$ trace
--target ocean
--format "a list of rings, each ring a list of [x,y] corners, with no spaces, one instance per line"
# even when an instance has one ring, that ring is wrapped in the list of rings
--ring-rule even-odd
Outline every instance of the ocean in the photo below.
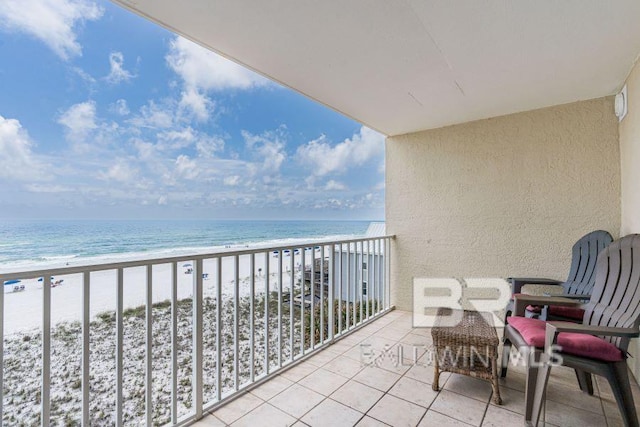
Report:
[[[269,242],[275,244],[287,244],[292,241],[318,238],[339,239],[362,235],[366,232],[370,221],[251,221],[189,220],[77,220],[70,221],[18,220],[8,221],[0,221],[0,273],[3,269],[32,268],[42,266],[58,266],[90,261],[97,263],[107,261],[166,256],[209,251],[227,247],[244,247]]]

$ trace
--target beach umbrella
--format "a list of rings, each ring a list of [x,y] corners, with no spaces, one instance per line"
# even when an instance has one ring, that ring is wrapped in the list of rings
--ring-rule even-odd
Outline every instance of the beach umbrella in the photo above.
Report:
[[[5,280],[4,285],[9,285],[16,284],[21,282],[21,280],[8,280],[10,281],[6,281]]]
[[[193,265],[190,263],[185,263],[187,264],[183,264],[183,267],[190,267]]]

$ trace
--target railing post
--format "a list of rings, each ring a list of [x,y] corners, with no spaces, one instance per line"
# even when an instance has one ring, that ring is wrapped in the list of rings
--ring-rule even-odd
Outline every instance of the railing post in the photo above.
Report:
[[[290,340],[290,361],[293,362],[294,358],[294,318],[294,291],[295,271],[294,267],[295,255],[295,250],[291,247],[290,256],[290,284],[289,307],[289,318]]]
[[[268,375],[270,371],[270,346],[269,339],[270,335],[269,330],[269,302],[270,280],[270,253],[267,251],[265,254],[265,299],[264,304],[265,308],[264,315],[264,325],[265,333],[264,331],[265,349],[265,361],[264,359],[265,366],[264,370],[266,375]]]
[[[171,416],[172,424],[177,424],[178,416],[177,404],[178,396],[178,341],[179,337],[178,330],[178,310],[177,273],[178,265],[176,261],[171,264],[172,268],[171,273]]]
[[[239,386],[239,372],[238,374],[239,366],[239,255],[234,255],[234,287],[233,298],[234,306],[233,323],[234,321],[233,330],[233,335],[234,339],[233,344],[233,372],[234,390],[238,392]]]
[[[117,271],[116,296],[116,397],[115,420],[116,427],[119,427],[123,425],[123,355],[124,351],[123,340],[123,278],[123,268],[118,268]]]
[[[222,343],[222,339],[221,335],[222,331],[222,292],[222,260],[219,255],[216,259],[216,265],[217,269],[216,276],[216,395],[217,401],[220,401],[222,397],[222,354],[221,349]]]
[[[194,276],[193,281],[193,378],[192,382],[193,402],[196,420],[202,418],[203,412],[203,373],[202,369],[203,365],[203,293],[202,284],[203,278],[202,274],[203,270],[203,262],[202,258],[198,258],[195,262]]]
[[[152,346],[153,340],[152,336],[153,312],[152,298],[153,294],[152,284],[153,280],[153,264],[148,264],[146,270],[146,282],[145,297],[146,301],[145,314],[145,341],[146,345],[145,358],[145,401],[146,423],[147,427],[152,425],[153,403],[152,399],[153,391],[152,383],[153,381]]]
[[[334,258],[335,254],[335,244],[331,243],[329,250],[328,281],[329,281],[328,286],[328,296],[329,300],[328,303],[328,338],[329,342],[332,342],[334,338],[334,326],[335,318],[334,307],[334,303],[335,297],[334,292],[335,270],[334,272],[335,262]]]
[[[250,382],[253,383],[255,379],[255,317],[255,253],[250,254],[250,326],[250,333],[249,337],[250,343]]]
[[[83,274],[82,309],[82,427],[89,427],[90,423],[90,408],[89,404],[90,394],[90,272],[86,270]]]

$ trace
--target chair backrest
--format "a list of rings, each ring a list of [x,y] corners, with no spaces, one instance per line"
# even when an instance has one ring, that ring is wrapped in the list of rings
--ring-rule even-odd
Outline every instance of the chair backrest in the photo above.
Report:
[[[584,295],[588,295],[592,293],[595,280],[595,270],[598,254],[613,241],[611,234],[603,230],[598,230],[589,233],[582,237],[573,245],[572,252],[572,262],[568,278],[563,285],[565,293],[569,294]]]
[[[600,253],[597,261],[595,283],[590,301],[585,308],[583,323],[593,325],[628,328],[640,328],[640,234],[630,234],[612,243]],[[608,337],[602,337],[626,352],[630,338]]]

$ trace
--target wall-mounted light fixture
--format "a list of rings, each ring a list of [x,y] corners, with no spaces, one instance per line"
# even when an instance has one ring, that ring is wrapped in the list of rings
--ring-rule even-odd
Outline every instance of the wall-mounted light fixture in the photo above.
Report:
[[[627,113],[627,86],[625,85],[619,93],[615,97],[615,115],[619,118],[619,122],[623,120]]]

